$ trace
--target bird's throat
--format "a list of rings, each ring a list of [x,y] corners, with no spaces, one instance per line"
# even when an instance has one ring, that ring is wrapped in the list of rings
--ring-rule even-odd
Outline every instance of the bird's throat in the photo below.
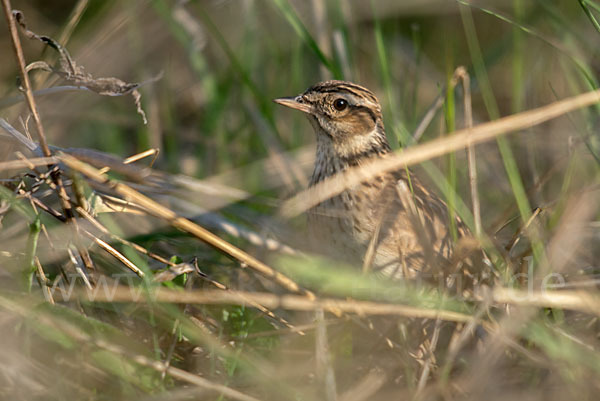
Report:
[[[332,135],[321,131],[320,127],[315,127],[317,136],[316,160],[314,169],[310,184],[313,185],[327,178],[354,166],[358,166],[370,159],[383,156],[391,151],[384,132],[379,131],[377,127],[371,132],[361,135],[356,135],[348,136],[342,141],[336,141]]]

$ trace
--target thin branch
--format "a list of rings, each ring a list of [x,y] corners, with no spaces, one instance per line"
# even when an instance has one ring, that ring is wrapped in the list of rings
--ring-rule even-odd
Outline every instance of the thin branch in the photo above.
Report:
[[[46,140],[45,134],[39,113],[34,98],[29,77],[26,71],[26,64],[18,33],[16,21],[13,16],[12,7],[9,0],[1,0],[5,16],[9,29],[11,40],[19,68],[27,102],[29,108],[34,120],[40,141],[41,146],[44,156],[48,157],[52,156]]]
[[[0,162],[0,171],[11,170],[26,168],[33,168],[39,166],[47,166],[48,164],[52,164],[57,163],[58,159],[54,157],[41,157],[39,158],[28,159],[18,160],[13,160],[4,162]]]
[[[53,305],[56,304],[53,297],[52,292],[49,287],[50,285],[50,280],[47,278],[42,266],[37,256],[34,259],[37,272],[37,277],[39,281],[39,284],[42,289],[44,296],[49,303]]]
[[[91,91],[85,87],[81,87],[70,85],[60,85],[62,86],[57,86],[40,89],[33,91],[34,96],[38,98],[42,96],[58,93],[64,92],[85,91]],[[11,96],[0,99],[0,109],[4,109],[19,103],[24,100],[22,96]]]
[[[144,278],[145,273],[125,256],[109,244],[101,239],[97,237],[93,237],[94,242],[101,248],[118,260],[124,265],[131,270],[140,277]]]
[[[41,156],[41,152],[38,151],[39,146],[33,141],[26,136],[22,134],[11,125],[4,119],[0,117],[0,127],[4,129],[6,132],[23,145],[33,152],[40,156]]]
[[[475,150],[473,143],[468,143],[467,149],[468,159],[469,182],[472,201],[475,233],[478,238],[481,234],[482,228],[480,202],[477,187],[477,174]],[[462,80],[463,90],[465,129],[470,130],[473,126],[472,106],[470,86],[470,78],[465,68],[461,66],[455,72],[455,76]]]
[[[412,136],[413,142],[417,143],[425,132],[428,127],[435,116],[437,112],[442,106],[444,102],[444,96],[440,93],[429,107],[418,126],[414,132]],[[444,90],[440,91],[444,93]]]
[[[33,117],[40,141],[41,149],[45,157],[51,157],[52,154],[48,146],[40,115],[37,108],[27,70],[24,56],[17,29],[15,17],[19,12],[13,11],[9,0],[2,0],[3,9],[9,28],[11,39],[17,60],[28,106]],[[72,227],[75,234],[78,232],[78,227],[74,218],[70,200],[63,184],[61,175],[59,170],[54,170],[52,165],[48,165],[49,170],[52,171],[51,176],[56,188],[60,203],[64,213]],[[87,251],[84,247],[77,243],[77,235],[74,236],[75,241],[78,252],[84,264],[87,269],[93,269],[94,265]]]
[[[59,159],[69,167],[87,176],[95,181],[106,185],[129,201],[133,202],[146,210],[148,214],[166,221],[174,227],[191,234],[209,245],[265,276],[272,279],[279,284],[290,291],[302,294],[310,298],[314,298],[314,294],[307,290],[300,288],[294,281],[238,248],[217,236],[211,232],[187,219],[180,216],[168,208],[159,204],[141,193],[122,183],[111,180],[91,166],[67,154],[60,153]]]
[[[432,366],[435,362],[435,356],[434,354],[437,347],[438,342],[440,334],[441,325],[441,321],[439,318],[435,323],[434,331],[429,345],[426,350],[427,352],[427,359],[424,364],[417,386],[415,399],[420,399],[424,391],[430,374],[432,369]]]

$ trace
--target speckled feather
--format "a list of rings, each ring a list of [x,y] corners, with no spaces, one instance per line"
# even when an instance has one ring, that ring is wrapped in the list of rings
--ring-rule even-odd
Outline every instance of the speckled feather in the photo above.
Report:
[[[370,243],[373,249],[372,268],[394,278],[413,277],[420,275],[436,275],[450,264],[453,252],[447,208],[443,201],[425,188],[417,178],[406,170],[383,174],[375,179],[346,190],[340,194],[316,206],[308,212],[308,222],[312,238],[319,249],[331,256],[359,266],[363,265]],[[353,166],[358,166],[373,158],[385,157],[391,150],[386,137],[379,103],[374,94],[364,87],[345,81],[325,81],[312,86],[302,94],[293,98],[277,99],[280,104],[305,111],[317,135],[317,145],[315,166],[310,182],[311,186],[326,178]],[[463,236],[469,232],[458,219],[458,235]],[[404,190],[407,196],[401,196]]]

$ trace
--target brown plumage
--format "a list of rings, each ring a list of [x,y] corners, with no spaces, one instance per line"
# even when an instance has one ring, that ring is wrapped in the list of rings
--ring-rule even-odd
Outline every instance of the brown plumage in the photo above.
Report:
[[[318,205],[309,211],[308,220],[311,236],[323,251],[332,257],[377,271],[394,278],[409,277],[437,278],[456,265],[451,263],[453,252],[447,208],[443,201],[424,187],[414,175],[404,169],[395,172],[383,174],[375,179],[346,190],[340,194]],[[373,93],[364,87],[345,81],[327,81],[315,84],[297,97],[274,99],[277,103],[305,112],[317,135],[316,159],[310,185],[314,185],[326,178],[353,166],[358,166],[373,158],[385,157],[391,150],[385,134],[380,104]],[[466,228],[457,220],[459,236],[468,235]]]

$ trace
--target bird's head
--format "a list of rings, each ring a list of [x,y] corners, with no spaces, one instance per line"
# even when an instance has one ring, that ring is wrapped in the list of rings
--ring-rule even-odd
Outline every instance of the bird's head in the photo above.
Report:
[[[298,96],[274,99],[276,103],[302,111],[307,114],[318,136],[319,142],[331,146],[340,157],[351,158],[377,150],[377,153],[385,153],[390,150],[385,135],[380,105],[374,94],[364,87],[345,81],[334,80],[317,83]]]

